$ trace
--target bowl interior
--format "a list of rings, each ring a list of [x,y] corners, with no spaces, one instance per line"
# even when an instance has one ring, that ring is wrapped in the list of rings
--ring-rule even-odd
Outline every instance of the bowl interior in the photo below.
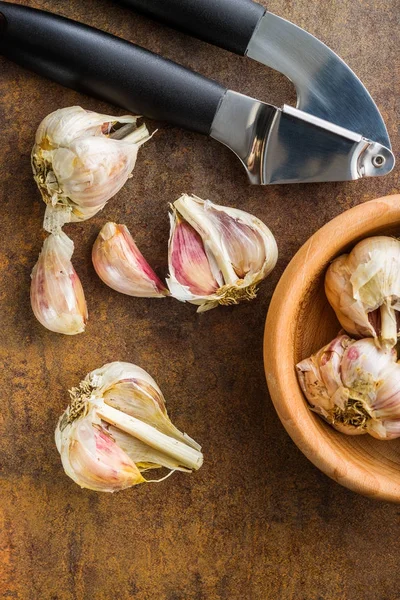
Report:
[[[333,258],[348,251],[361,239],[375,235],[399,236],[400,226],[400,195],[389,222],[380,223],[372,209],[371,218],[357,226],[353,223],[354,232],[342,230],[349,223],[348,215],[360,213],[360,207],[350,210],[335,219],[311,238],[309,247],[305,245],[294,258],[284,273],[272,300],[266,326],[265,343],[265,364],[268,384],[275,407],[285,427],[300,449],[323,471],[340,483],[360,493],[390,500],[400,501],[400,439],[385,441],[377,440],[368,435],[349,436],[336,431],[310,410],[298,383],[294,367],[296,363],[308,357],[333,339],[342,328],[328,302],[324,290],[324,278],[327,266]],[[275,359],[279,343],[281,360]],[[315,253],[309,250],[313,247],[319,248]],[[319,246],[326,240],[325,249]]]
[[[333,339],[342,328],[327,300],[324,290],[324,271],[314,282],[307,294],[299,312],[294,347],[294,364],[311,355]],[[379,470],[385,468],[381,473],[390,474],[400,484],[400,438],[388,441],[377,440],[369,435],[349,436],[336,431],[310,410],[309,417],[315,421],[322,433],[330,439],[331,443],[335,445],[339,444],[345,451],[363,461],[370,466]],[[303,401],[307,405],[306,399],[302,395]],[[303,393],[298,385],[299,393]]]

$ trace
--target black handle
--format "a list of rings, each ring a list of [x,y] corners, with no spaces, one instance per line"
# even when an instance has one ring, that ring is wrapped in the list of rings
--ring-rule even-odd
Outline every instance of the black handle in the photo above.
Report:
[[[0,53],[20,64],[75,90],[96,96],[131,112],[166,121],[185,128],[205,134],[209,134],[216,111],[226,90],[217,83],[133,44],[101,31],[53,14],[5,2],[0,3]]]
[[[251,38],[261,18],[265,13],[265,8],[251,0],[119,0],[120,2],[162,22],[174,28],[199,38],[212,44],[241,55],[245,54]]]

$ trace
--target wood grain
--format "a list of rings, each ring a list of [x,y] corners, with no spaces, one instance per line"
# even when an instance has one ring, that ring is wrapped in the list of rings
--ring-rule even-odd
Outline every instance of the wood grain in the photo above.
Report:
[[[400,556],[397,506],[373,502],[331,481],[302,454],[284,429],[268,396],[263,366],[262,339],[267,307],[279,277],[296,251],[318,228],[346,209],[385,194],[399,193],[398,168],[387,177],[345,183],[251,187],[236,157],[221,145],[204,137],[146,120],[150,129],[160,131],[140,152],[133,178],[97,217],[83,224],[65,228],[75,243],[74,264],[84,287],[89,306],[89,321],[86,334],[69,339],[47,332],[34,320],[29,303],[29,277],[42,243],[41,224],[44,210],[31,175],[29,156],[36,128],[44,116],[59,107],[77,104],[111,114],[124,111],[65,89],[0,59],[0,598],[23,600],[381,600],[396,599]],[[268,224],[278,240],[280,256],[276,269],[262,285],[256,301],[196,316],[195,307],[168,300],[149,301],[124,297],[103,286],[91,266],[90,252],[97,233],[108,219],[128,226],[145,256],[161,277],[165,274],[168,232],[168,205],[184,191],[251,212]],[[164,392],[173,422],[203,444],[205,464],[195,475],[176,474],[160,485],[144,486],[109,496],[82,490],[64,475],[53,439],[55,425],[68,400],[67,390],[91,370],[117,358],[134,362],[150,371]],[[268,9],[302,26],[333,48],[362,79],[383,113],[396,152],[400,145],[397,108],[399,27],[397,0],[334,0],[330,2],[263,0]],[[153,23],[111,0],[17,0],[22,4],[50,10],[114,33],[197,70],[231,88],[278,105],[295,102],[294,88],[281,74]]]
[[[377,498],[400,502],[400,439],[384,442],[375,439],[368,435],[360,436],[347,436],[336,431],[311,412],[299,386],[294,367],[300,360],[308,357],[334,338],[341,328],[326,298],[324,290],[324,277],[328,265],[337,256],[345,252],[359,240],[372,235],[392,235],[400,230],[400,195],[393,195],[368,202],[348,210],[328,223],[313,235],[296,254],[286,269],[273,295],[265,326],[264,355],[266,375],[270,394],[282,422],[296,444],[313,463],[338,482],[357,492]]]

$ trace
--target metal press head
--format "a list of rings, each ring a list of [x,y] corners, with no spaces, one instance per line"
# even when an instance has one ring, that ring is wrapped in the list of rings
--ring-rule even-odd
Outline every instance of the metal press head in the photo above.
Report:
[[[384,176],[393,169],[395,161],[386,127],[379,110],[365,87],[354,73],[339,56],[319,40],[299,27],[267,11],[260,21],[250,41],[246,55],[284,74],[294,83],[297,94],[297,108],[286,106],[280,109],[232,91],[228,91],[215,118],[211,132],[212,137],[229,146],[239,157],[246,168],[251,182],[260,184],[352,180],[368,176]],[[246,130],[246,135],[238,135],[237,122],[241,131]],[[235,124],[227,134],[229,122]]]

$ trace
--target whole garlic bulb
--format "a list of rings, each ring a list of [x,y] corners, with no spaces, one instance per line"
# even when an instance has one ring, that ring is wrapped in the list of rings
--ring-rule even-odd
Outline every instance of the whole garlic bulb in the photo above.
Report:
[[[357,244],[349,254],[343,255],[333,261],[326,274],[325,283],[325,289],[328,300],[332,306],[343,328],[349,333],[358,337],[373,337],[378,345],[393,347],[397,342],[397,338],[400,332],[400,241],[386,236],[378,236],[365,239]]]
[[[346,434],[355,435],[368,433],[376,438],[385,440],[400,437],[400,367],[395,349],[377,347],[372,337],[355,341],[346,335],[341,335],[309,358],[302,361],[296,367],[300,384],[311,408],[337,429]]]
[[[203,460],[200,446],[186,434],[181,432],[173,425],[168,416],[163,395],[153,378],[138,366],[124,362],[113,362],[89,373],[81,383],[70,391],[71,403],[58,422],[55,434],[56,443],[66,474],[82,487],[97,491],[114,492],[146,481],[142,473],[150,469],[165,467],[171,470],[190,472],[201,467]]]
[[[277,262],[278,252],[275,239],[268,227],[257,218],[241,210],[220,206],[193,196],[184,194],[173,204],[170,216],[171,226],[169,245],[169,275],[167,282],[171,295],[181,301],[199,305],[198,312],[203,312],[220,305],[229,305],[256,298],[257,284],[271,272]]]
[[[56,226],[70,221],[83,221],[93,216],[123,187],[135,166],[138,148],[150,138],[145,124],[136,129],[137,116],[114,117],[85,110],[78,106],[57,110],[46,117],[41,123],[36,133],[35,143],[32,152],[32,166],[35,180],[43,198],[48,207],[45,219],[45,228],[54,232],[53,221],[57,221]],[[62,216],[56,217],[60,211]]]
[[[99,233],[92,250],[92,259],[95,270],[104,283],[118,292],[132,296],[162,298],[168,295],[168,291],[147,262],[139,250],[126,226],[108,222],[103,227]]]
[[[30,294],[32,310],[35,316],[42,325],[51,331],[68,335],[73,335],[83,332],[88,318],[87,308],[83,289],[79,278],[71,262],[74,249],[73,241],[61,230],[58,234],[50,234],[45,240],[37,262],[32,272]]]

